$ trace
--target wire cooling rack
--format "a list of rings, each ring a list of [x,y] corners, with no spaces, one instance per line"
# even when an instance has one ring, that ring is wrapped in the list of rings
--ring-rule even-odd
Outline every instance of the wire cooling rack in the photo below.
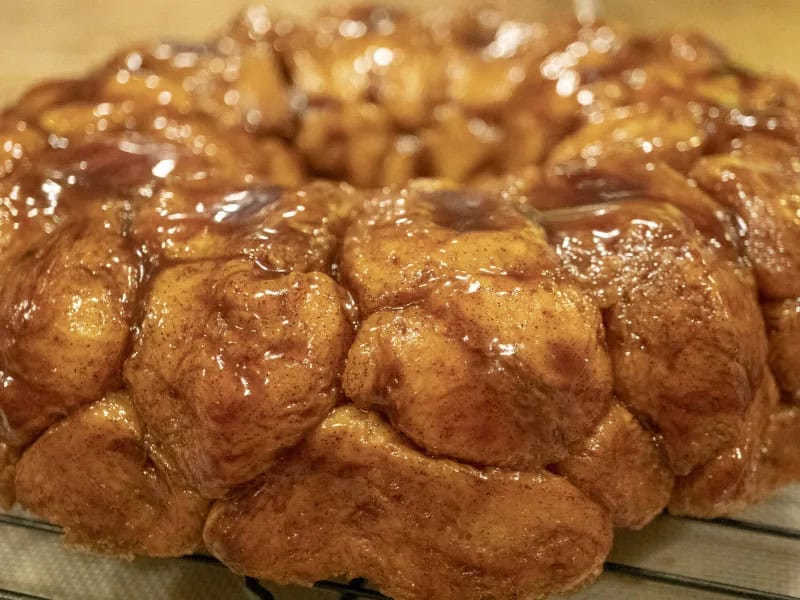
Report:
[[[794,486],[768,502],[750,509],[736,518],[708,521],[662,516],[642,532],[618,532],[614,551],[605,566],[605,573],[596,584],[573,596],[574,600],[601,600],[621,598],[663,600],[675,598],[698,600],[737,598],[760,600],[800,600],[800,486]],[[59,541],[60,528],[20,513],[0,514],[0,600],[50,600],[138,598],[158,599],[305,600],[390,600],[361,578],[349,582],[317,581],[313,590],[283,586],[236,576],[212,557],[197,554],[177,559],[140,559],[124,561],[68,550]]]

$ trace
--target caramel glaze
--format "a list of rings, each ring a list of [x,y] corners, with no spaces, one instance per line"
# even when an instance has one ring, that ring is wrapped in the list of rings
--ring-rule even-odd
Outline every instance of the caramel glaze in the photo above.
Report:
[[[358,406],[384,411],[395,426],[426,450],[474,463],[537,468],[566,456],[569,446],[584,437],[607,409],[611,392],[611,368],[602,335],[600,312],[562,272],[541,228],[498,199],[467,192],[454,204],[455,191],[440,183],[421,182],[368,201],[345,236],[340,267],[343,282],[351,290],[362,311],[363,320],[349,353],[343,383],[345,392]]]
[[[106,553],[172,556],[196,551],[209,503],[187,486],[182,478],[151,444],[126,394],[114,392],[105,399],[78,410],[70,417],[52,427],[24,454],[17,466],[18,501],[35,512],[64,526],[66,542],[90,547]],[[95,517],[89,524],[84,515],[89,512]],[[51,464],[57,464],[62,467],[53,471]]]
[[[300,447],[266,475],[260,487],[216,503],[207,521],[206,538],[211,551],[236,570],[283,582],[313,584],[321,570],[350,576],[367,571],[376,584],[394,597],[460,599],[468,588],[469,598],[517,598],[541,596],[553,589],[575,589],[602,569],[602,557],[610,550],[611,526],[608,515],[564,479],[551,475],[476,468],[444,459],[431,458],[410,446],[393,428],[377,416],[347,405],[334,410]]]
[[[743,287],[737,267],[717,258],[680,212],[671,205],[632,201],[544,213],[543,218],[563,262],[573,275],[593,290],[603,312],[615,373],[615,390],[622,401],[659,434],[671,466],[680,475],[706,462],[719,447],[733,440],[741,426],[741,419],[751,400],[751,390],[757,389],[763,375],[766,347],[763,322],[755,294]]]
[[[744,72],[703,36],[687,33],[640,37],[617,25],[514,21],[491,9],[423,20],[382,7],[363,7],[298,25],[259,7],[248,9],[217,38],[195,45],[156,43],[125,50],[83,79],[43,83],[0,114],[0,505],[14,500],[65,527],[68,541],[113,554],[177,555],[205,545],[237,571],[302,584],[336,575],[367,576],[397,598],[524,598],[571,590],[597,574],[610,545],[610,527],[641,527],[667,506],[675,513],[711,517],[734,511],[799,476],[800,381],[800,89],[790,81]]]

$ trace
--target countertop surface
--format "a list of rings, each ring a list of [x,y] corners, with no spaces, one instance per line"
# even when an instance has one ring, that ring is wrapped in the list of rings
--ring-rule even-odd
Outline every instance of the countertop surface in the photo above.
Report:
[[[242,0],[148,0],[104,2],[97,0],[0,0],[0,104],[11,102],[26,86],[47,77],[80,75],[122,45],[157,37],[168,39],[199,39],[217,30],[242,6],[253,3]],[[605,0],[602,4],[607,17],[627,21],[643,29],[686,27],[706,32],[729,49],[733,56],[748,66],[800,76],[800,0]],[[569,10],[572,4],[567,0],[500,0],[492,3],[507,9],[510,14],[526,17]],[[330,0],[301,0],[293,3],[272,1],[279,12],[308,14],[331,4]],[[393,5],[432,6],[424,0],[394,0]],[[463,0],[458,5],[487,4],[486,0]]]

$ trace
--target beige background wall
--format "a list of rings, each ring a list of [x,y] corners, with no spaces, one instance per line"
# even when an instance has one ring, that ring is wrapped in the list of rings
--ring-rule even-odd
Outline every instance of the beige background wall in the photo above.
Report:
[[[251,2],[241,0],[0,0],[0,103],[8,102],[27,85],[44,77],[79,74],[117,47],[133,41],[159,36],[167,38],[199,38],[217,29],[240,7]],[[631,21],[637,26],[650,29],[678,25],[704,30],[727,46],[738,59],[754,67],[775,70],[800,77],[800,0],[605,0],[606,13],[612,17]],[[519,16],[530,16],[550,11],[570,10],[570,0],[500,0],[492,3],[505,7]],[[307,12],[330,4],[330,0],[271,0],[270,4],[278,10],[291,13]],[[395,5],[432,6],[437,0],[393,0]],[[452,4],[468,5],[487,4],[486,0],[452,0]]]

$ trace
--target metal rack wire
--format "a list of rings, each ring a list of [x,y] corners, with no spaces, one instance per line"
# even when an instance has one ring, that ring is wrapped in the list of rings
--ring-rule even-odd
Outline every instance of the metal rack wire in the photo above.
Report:
[[[800,596],[793,596],[736,585],[720,581],[699,578],[617,562],[610,561],[605,564],[605,571],[626,577],[653,582],[674,587],[677,595],[680,589],[689,589],[712,593],[724,597],[758,600],[800,600]],[[800,542],[800,529],[739,519],[718,519],[700,522],[721,528],[738,530],[766,538],[772,537]],[[314,587],[329,594],[332,599],[345,600],[391,600],[386,596],[369,587],[364,579],[355,579],[346,583],[330,581],[318,581]],[[19,527],[55,535],[60,534],[61,529],[49,523],[25,517],[9,514],[0,514],[0,525]],[[245,578],[245,588],[258,600],[276,600],[275,595],[257,580],[252,578]],[[45,597],[7,589],[0,588],[0,600],[52,600]],[[180,560],[200,562],[225,568],[220,562],[207,555],[196,554],[184,557]],[[682,519],[686,521],[700,521],[695,519]]]

